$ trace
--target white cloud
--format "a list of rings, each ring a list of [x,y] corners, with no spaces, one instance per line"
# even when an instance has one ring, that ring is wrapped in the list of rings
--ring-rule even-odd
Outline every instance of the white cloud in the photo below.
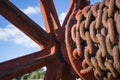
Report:
[[[61,24],[62,24],[65,18],[66,14],[66,12],[62,12],[59,17],[60,23]]]
[[[0,28],[0,41],[4,41],[9,42],[9,41],[15,43],[15,44],[24,46],[29,47],[38,47],[38,45],[28,37],[20,31],[15,27],[12,25],[10,24],[8,25],[4,28]]]
[[[40,8],[37,6],[28,6],[27,8],[23,9],[21,9],[24,13],[29,15],[36,14],[40,13]]]

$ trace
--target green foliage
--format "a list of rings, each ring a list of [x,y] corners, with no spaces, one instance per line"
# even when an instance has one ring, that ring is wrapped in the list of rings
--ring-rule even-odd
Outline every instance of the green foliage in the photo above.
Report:
[[[45,70],[42,68],[40,69],[39,69],[30,73],[26,74],[22,76],[20,76],[16,78],[12,79],[15,80],[26,80],[30,79],[28,80],[35,79],[43,79],[45,74]]]

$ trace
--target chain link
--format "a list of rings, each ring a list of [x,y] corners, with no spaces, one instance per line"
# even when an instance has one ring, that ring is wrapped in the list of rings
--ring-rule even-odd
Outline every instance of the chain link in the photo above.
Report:
[[[79,58],[83,57],[82,61],[82,65],[83,69],[79,72],[82,74],[86,74],[93,70],[94,72],[94,76],[99,80],[118,80],[120,79],[119,75],[120,77],[120,0],[104,0],[100,3],[101,2],[98,2],[91,6],[86,6],[78,16],[76,20],[74,20],[74,25],[71,26],[71,32],[70,32],[67,30],[66,34],[70,35],[71,33],[72,40],[76,47],[74,47],[74,49],[72,53],[75,59],[79,59]],[[66,37],[68,41],[71,36],[67,36],[69,37]],[[67,44],[70,44],[70,42],[67,42]],[[66,29],[68,29],[67,27]]]

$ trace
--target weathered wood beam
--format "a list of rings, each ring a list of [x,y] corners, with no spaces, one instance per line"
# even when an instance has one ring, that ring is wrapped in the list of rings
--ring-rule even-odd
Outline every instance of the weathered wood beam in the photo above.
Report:
[[[0,0],[0,14],[13,24],[19,29],[33,40],[40,45],[45,45],[49,44],[50,40],[49,38],[51,37],[38,25],[34,22],[21,11],[13,4],[9,1],[4,0]]]
[[[21,57],[11,60],[1,63],[0,64],[0,79],[5,80],[9,80],[16,77],[32,71],[40,68],[46,66],[49,62],[50,61],[55,59],[54,51],[55,51],[53,47],[52,51],[48,48],[49,49],[44,49],[44,50],[33,53],[25,56]]]

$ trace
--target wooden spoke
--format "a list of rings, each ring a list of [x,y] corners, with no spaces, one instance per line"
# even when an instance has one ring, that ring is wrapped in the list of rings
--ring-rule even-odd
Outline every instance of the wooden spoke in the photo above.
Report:
[[[54,34],[55,30],[57,30],[60,26],[60,25],[56,11],[55,6],[54,8],[53,0],[39,0],[40,4],[40,6],[43,17],[46,29],[47,32],[49,33],[49,32]]]
[[[48,34],[38,25],[29,18],[21,11],[13,4],[9,1],[4,0],[0,0],[0,14],[13,24],[19,29],[33,40],[40,45],[47,45],[49,43],[50,39],[49,40],[50,36],[48,36]]]
[[[0,79],[7,80],[11,79],[24,74],[37,69],[47,65],[49,62],[50,61],[55,59],[55,56],[53,52],[52,54],[50,49],[44,49],[44,50],[33,53],[25,56],[21,57],[11,60],[1,63],[0,64]]]

